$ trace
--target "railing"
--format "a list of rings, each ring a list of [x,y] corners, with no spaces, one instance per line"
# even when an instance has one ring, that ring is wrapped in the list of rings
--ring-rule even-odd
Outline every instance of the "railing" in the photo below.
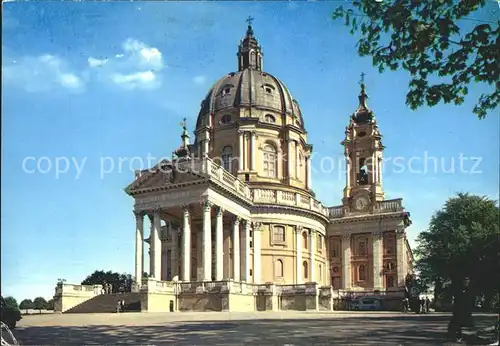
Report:
[[[195,159],[188,161],[178,163],[178,167],[179,171],[188,170],[208,175],[212,179],[236,194],[254,203],[285,205],[293,206],[314,211],[324,215],[328,217],[328,209],[322,205],[322,203],[307,195],[296,192],[284,191],[277,189],[250,189],[248,185],[244,182],[230,173],[221,166],[208,157],[201,159]]]
[[[85,296],[89,295],[91,296],[100,294],[102,289],[102,285],[81,285],[67,284],[57,284],[55,290],[55,295],[64,294],[81,295]]]
[[[267,204],[286,205],[293,206],[314,211],[324,215],[328,217],[328,209],[322,205],[322,203],[309,196],[296,192],[284,191],[276,189],[266,189],[256,188],[252,190],[253,192],[253,197],[252,201],[257,204]]]
[[[396,212],[403,211],[404,209],[402,205],[402,199],[393,199],[389,200],[379,201],[374,205],[374,207],[371,212],[375,214],[379,213],[383,213]],[[344,206],[335,206],[328,208],[328,215],[330,219],[341,218],[350,214],[345,210]]]

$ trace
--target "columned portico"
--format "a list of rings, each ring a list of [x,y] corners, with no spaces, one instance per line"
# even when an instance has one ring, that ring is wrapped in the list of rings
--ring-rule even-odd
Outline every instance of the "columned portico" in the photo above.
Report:
[[[208,201],[204,201],[202,204],[203,212],[203,229],[202,234],[203,272],[202,281],[212,281],[212,272],[211,274],[212,266],[212,251],[211,228],[211,213],[212,203]]]
[[[140,212],[134,212],[136,220],[136,234],[135,257],[135,279],[136,285],[140,288],[142,281],[143,271],[144,273],[143,264],[144,235],[143,227],[144,225],[144,213]]]
[[[242,260],[243,258],[242,266],[241,281],[249,283],[251,282],[250,275],[250,232],[251,224],[249,220],[244,220],[243,238],[242,236],[243,253]]]
[[[240,276],[240,238],[239,234],[240,230],[240,221],[239,217],[234,217],[233,226],[232,252],[233,254],[233,279],[235,280],[239,280]]]
[[[224,255],[223,244],[223,219],[224,209],[220,207],[217,210],[216,219],[215,242],[215,257],[216,267],[215,265],[216,270],[215,277],[216,281],[219,281],[223,280],[224,261],[223,259]]]
[[[161,277],[161,256],[162,252],[160,235],[161,229],[161,210],[156,208],[153,212],[153,224],[154,222],[152,238],[153,242],[153,251],[152,253],[154,266],[152,272],[154,278],[160,281]]]
[[[183,218],[182,241],[182,278],[181,276],[182,281],[190,281],[191,277],[191,242],[190,211],[188,206],[184,204],[183,209]]]

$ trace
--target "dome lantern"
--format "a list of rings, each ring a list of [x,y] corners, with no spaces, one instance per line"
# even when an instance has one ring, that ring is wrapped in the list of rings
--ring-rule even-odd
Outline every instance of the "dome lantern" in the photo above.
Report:
[[[241,41],[239,47],[237,55],[238,57],[238,70],[242,71],[249,68],[255,70],[262,71],[263,59],[263,54],[257,40],[254,35],[252,24],[254,18],[250,17],[246,20],[248,24],[246,35]]]

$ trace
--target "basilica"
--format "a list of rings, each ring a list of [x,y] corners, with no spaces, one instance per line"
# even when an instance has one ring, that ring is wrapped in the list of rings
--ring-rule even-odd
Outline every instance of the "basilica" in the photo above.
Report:
[[[264,54],[250,24],[237,52],[237,71],[229,73],[215,82],[202,101],[192,139],[184,119],[180,145],[172,154],[172,159],[160,162],[155,166],[135,173],[135,179],[124,191],[134,199],[135,231],[135,291],[140,297],[142,311],[228,310],[329,309],[334,298],[346,294],[374,295],[385,297],[404,295],[406,275],[413,272],[413,259],[405,231],[411,222],[400,199],[384,199],[382,163],[384,148],[375,116],[367,104],[368,97],[363,82],[351,115],[346,115],[345,137],[341,141],[345,154],[346,176],[342,202],[337,206],[326,206],[316,198],[312,188],[311,161],[313,146],[307,137],[306,122],[298,103],[281,80],[263,70]],[[85,300],[77,300],[60,309],[65,312]]]

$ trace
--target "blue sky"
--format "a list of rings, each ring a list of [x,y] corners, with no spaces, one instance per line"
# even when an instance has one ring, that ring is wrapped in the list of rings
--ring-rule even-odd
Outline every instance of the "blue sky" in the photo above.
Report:
[[[355,39],[341,23],[329,19],[338,2],[157,3],[153,2],[11,2],[4,4],[4,24],[2,42],[2,180],[1,184],[2,270],[1,290],[3,295],[12,295],[20,300],[37,296],[51,297],[58,277],[77,284],[95,269],[133,272],[134,236],[133,201],[122,190],[133,178],[133,170],[140,167],[127,161],[101,177],[100,163],[102,158],[168,156],[179,144],[179,122],[185,116],[192,130],[202,100],[210,86],[219,78],[237,68],[237,46],[246,29],[245,17],[255,16],[254,30],[263,48],[265,70],[281,79],[301,105],[310,142],[314,145],[313,187],[321,201],[330,206],[340,204],[345,175],[337,169],[344,152],[340,145],[350,114],[356,109],[360,73],[365,72],[370,107],[375,111],[386,149],[385,157],[390,159],[383,180],[387,198],[403,197],[414,222],[409,230],[410,240],[427,226],[430,216],[455,192],[466,191],[498,199],[499,116],[493,113],[480,122],[471,112],[477,96],[489,89],[481,85],[472,86],[466,102],[460,107],[444,105],[411,111],[405,105],[408,75],[401,71],[379,74],[369,59],[356,56]],[[54,166],[58,156],[72,160],[68,171],[57,177],[53,165],[47,173],[28,173],[37,167],[34,161],[23,161],[29,157],[39,159],[46,156]],[[407,164],[412,157],[421,157],[438,157],[438,167],[425,173],[423,163],[415,160],[412,172],[395,169],[397,156]],[[459,155],[480,161],[473,174],[470,160],[459,170]],[[333,170],[326,165],[320,168],[323,157],[333,158]],[[47,159],[41,159],[42,170],[47,169]]]

